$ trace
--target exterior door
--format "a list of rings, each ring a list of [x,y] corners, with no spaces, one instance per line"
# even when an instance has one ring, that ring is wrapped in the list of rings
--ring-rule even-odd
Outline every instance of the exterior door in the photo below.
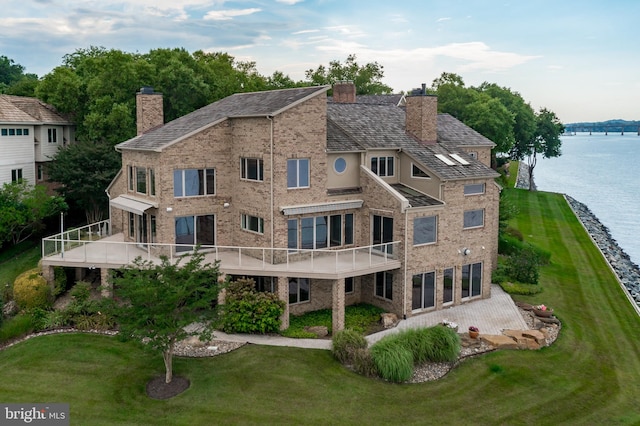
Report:
[[[145,248],[148,242],[148,214],[144,213],[138,217],[137,226],[137,233],[136,231],[138,245]]]
[[[377,215],[373,215],[372,220],[372,243],[375,250],[385,251],[390,254],[392,253],[392,246],[383,244],[393,242],[393,218]]]

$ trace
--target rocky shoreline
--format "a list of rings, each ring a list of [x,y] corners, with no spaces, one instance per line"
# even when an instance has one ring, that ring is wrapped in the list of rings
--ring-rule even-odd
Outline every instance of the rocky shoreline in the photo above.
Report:
[[[631,299],[635,302],[637,311],[640,307],[640,267],[636,264],[632,262],[629,256],[618,244],[612,237],[607,227],[603,225],[585,204],[581,203],[566,194],[565,198],[589,234],[596,245],[602,253],[623,286],[627,291]]]
[[[605,258],[616,275],[623,288],[626,289],[629,298],[637,312],[640,314],[640,267],[636,264],[632,262],[628,254],[622,249],[611,235],[609,231],[590,210],[586,205],[574,199],[568,195],[564,194],[565,198],[577,217],[581,222],[588,233]],[[529,184],[528,165],[521,161],[519,165],[516,188],[529,189]],[[535,190],[535,182],[533,186]]]

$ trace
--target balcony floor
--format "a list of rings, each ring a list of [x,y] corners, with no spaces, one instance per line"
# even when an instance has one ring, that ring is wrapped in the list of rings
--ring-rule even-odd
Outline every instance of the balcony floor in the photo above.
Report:
[[[320,279],[337,279],[346,277],[363,275],[401,268],[401,261],[389,258],[378,252],[371,252],[367,250],[343,250],[332,252],[315,252],[312,257],[310,251],[305,259],[293,260],[296,255],[290,257],[288,262],[275,264],[264,262],[260,259],[241,253],[242,249],[225,247],[215,251],[205,251],[205,262],[212,263],[219,259],[221,272],[234,275],[281,276],[296,276]],[[79,246],[65,250],[64,255],[58,253],[44,257],[42,265],[91,268],[118,268],[132,264],[137,257],[160,264],[160,257],[145,248],[132,243],[125,243],[123,234],[119,233],[96,241],[84,242]],[[174,254],[171,258],[174,262],[179,255]],[[281,250],[278,254],[282,255],[287,250]],[[266,248],[266,254],[271,250]]]

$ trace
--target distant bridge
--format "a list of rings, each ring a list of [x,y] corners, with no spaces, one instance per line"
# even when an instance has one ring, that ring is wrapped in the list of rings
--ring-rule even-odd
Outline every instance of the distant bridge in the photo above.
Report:
[[[572,135],[578,132],[589,132],[590,135],[594,133],[604,133],[606,136],[609,133],[619,133],[624,136],[625,133],[634,133],[640,136],[640,126],[634,125],[609,125],[595,124],[591,125],[585,124],[579,125],[571,125],[565,126],[565,135]]]

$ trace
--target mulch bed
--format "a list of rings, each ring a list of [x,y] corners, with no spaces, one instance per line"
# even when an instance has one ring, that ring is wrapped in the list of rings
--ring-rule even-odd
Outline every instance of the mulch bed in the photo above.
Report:
[[[147,396],[154,399],[163,400],[171,398],[178,395],[186,390],[190,387],[190,382],[187,378],[179,376],[174,376],[169,384],[165,383],[165,374],[154,378],[149,381],[146,386],[146,390]]]

